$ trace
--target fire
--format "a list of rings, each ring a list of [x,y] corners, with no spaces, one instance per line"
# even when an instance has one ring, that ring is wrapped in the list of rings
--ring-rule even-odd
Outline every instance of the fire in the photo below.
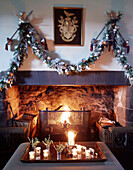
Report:
[[[70,114],[69,110],[70,112],[70,108],[68,106],[64,106],[64,110],[68,111],[69,112],[64,112],[62,113],[61,122],[62,123],[66,122],[67,123],[71,124],[69,120]]]

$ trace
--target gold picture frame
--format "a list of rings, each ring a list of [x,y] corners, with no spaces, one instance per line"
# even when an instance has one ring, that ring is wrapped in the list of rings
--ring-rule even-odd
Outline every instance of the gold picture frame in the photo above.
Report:
[[[78,45],[82,46],[83,44],[83,8],[74,8],[68,7],[70,8],[62,7],[54,7],[54,44],[57,45],[70,45],[68,46],[74,45]]]

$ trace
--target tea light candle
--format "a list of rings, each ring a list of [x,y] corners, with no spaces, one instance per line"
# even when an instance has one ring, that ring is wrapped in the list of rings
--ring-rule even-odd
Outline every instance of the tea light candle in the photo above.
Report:
[[[36,156],[36,160],[40,160],[41,158],[41,156]]]
[[[94,155],[95,150],[93,148],[89,148],[90,152],[90,153]]]
[[[95,153],[95,158],[98,158],[98,153]]]
[[[90,157],[90,151],[91,150],[87,149],[85,150],[85,154],[87,158]]]
[[[85,150],[88,148],[85,146],[82,147],[84,151]]]
[[[77,151],[79,155],[81,152],[82,146],[81,145],[77,145]]]
[[[72,148],[72,153],[73,157],[77,157],[77,149],[75,147],[73,150]]]
[[[84,154],[87,148],[84,146],[82,148],[83,150],[83,152]]]
[[[36,147],[35,150],[36,155],[39,156],[41,153],[41,147]]]
[[[43,150],[43,154],[44,158],[47,158],[48,156],[48,149],[44,149],[46,150]]]
[[[34,151],[30,151],[29,154],[29,159],[31,160],[35,158],[35,152]]]
[[[83,158],[82,157],[82,154],[78,154],[77,157],[79,159]]]

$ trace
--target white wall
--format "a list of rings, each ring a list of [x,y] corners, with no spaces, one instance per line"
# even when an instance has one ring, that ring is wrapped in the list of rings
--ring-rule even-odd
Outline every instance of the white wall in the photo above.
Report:
[[[10,67],[9,63],[13,56],[13,52],[5,50],[6,38],[11,37],[16,30],[18,26],[18,19],[16,15],[19,11],[24,11],[28,14],[32,9],[33,11],[32,17],[33,19],[31,23],[39,30],[43,33],[48,41],[48,46],[50,51],[55,53],[61,58],[69,61],[74,64],[76,64],[81,61],[82,58],[87,58],[89,51],[90,42],[92,38],[97,36],[103,27],[106,21],[105,11],[109,9],[123,12],[123,16],[120,22],[120,29],[121,33],[125,39],[130,41],[129,42],[131,49],[130,54],[127,55],[129,63],[133,66],[133,11],[132,13],[133,1],[131,0],[0,0],[0,71],[5,71]],[[53,43],[54,38],[53,13],[53,6],[80,7],[84,7],[84,35],[85,37],[84,46],[74,46],[76,47],[68,46],[54,46]],[[107,50],[95,64],[91,66],[92,70],[116,70],[120,71],[122,69],[120,65],[114,57],[112,52],[107,52]],[[18,70],[52,70],[48,68],[47,69],[47,65],[41,62],[37,57],[32,54],[29,48],[29,56],[24,61],[23,66]]]

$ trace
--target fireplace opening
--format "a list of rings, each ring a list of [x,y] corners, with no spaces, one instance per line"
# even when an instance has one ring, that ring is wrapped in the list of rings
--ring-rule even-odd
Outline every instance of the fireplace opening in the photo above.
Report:
[[[35,129],[31,128],[30,131],[30,136],[37,136],[40,138],[46,137],[44,136],[50,134],[57,140],[66,140],[67,137],[65,133],[68,129],[77,130],[77,134],[76,139],[77,141],[84,140],[95,140],[98,136],[96,127],[96,123],[100,117],[106,117],[112,120],[116,120],[117,116],[115,112],[115,103],[117,96],[118,90],[117,92],[117,87],[113,86],[102,85],[98,86],[94,85],[73,85],[69,86],[63,85],[41,85],[43,86],[37,85],[27,85],[23,86],[14,86],[11,88],[6,90],[6,99],[11,105],[14,116],[12,114],[10,108],[7,108],[7,121],[9,126],[13,126],[11,120],[15,118],[18,124],[22,126],[27,120],[23,119],[23,124],[19,117],[23,117],[27,119],[26,117],[32,117],[32,120],[28,122],[30,127],[36,127]],[[33,116],[37,117],[37,121],[33,121]],[[65,120],[63,120],[63,115],[65,116]],[[43,130],[41,127],[43,123]]]

